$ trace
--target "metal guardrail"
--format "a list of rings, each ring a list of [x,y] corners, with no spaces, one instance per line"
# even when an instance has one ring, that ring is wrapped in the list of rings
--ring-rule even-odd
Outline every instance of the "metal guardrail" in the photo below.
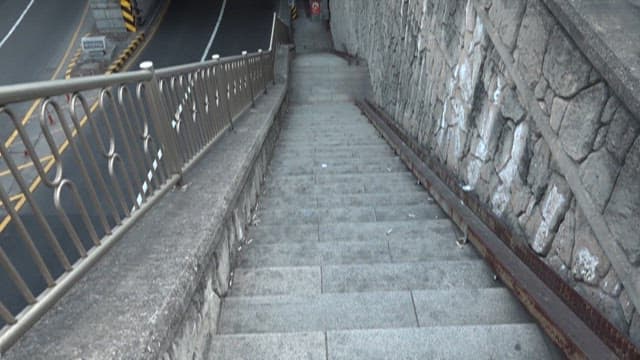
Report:
[[[288,41],[286,26],[274,16],[269,50],[225,58],[214,57],[208,61],[155,70],[151,61],[141,64],[141,70],[127,73],[24,84],[0,87],[0,121],[13,127],[14,133],[6,143],[0,143],[0,149],[5,177],[0,183],[0,198],[5,214],[0,242],[0,354],[4,352],[54,304],[155,202],[180,182],[181,177],[232,124],[275,80],[275,54],[279,44]],[[35,109],[39,130],[29,121]]]

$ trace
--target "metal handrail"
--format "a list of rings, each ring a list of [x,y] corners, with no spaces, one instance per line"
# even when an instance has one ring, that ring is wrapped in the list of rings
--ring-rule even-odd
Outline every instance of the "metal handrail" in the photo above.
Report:
[[[0,340],[0,354],[4,352],[50,308],[73,284],[77,282],[142,215],[168,191],[179,183],[183,173],[197,161],[235,121],[275,81],[276,53],[279,44],[287,42],[285,25],[274,19],[269,50],[222,58],[216,56],[208,61],[181,65],[155,70],[150,62],[143,63],[140,70],[126,73],[22,84],[0,87],[0,117],[15,128],[12,136],[0,146],[0,200],[5,214],[0,229],[11,241],[0,239]],[[35,121],[39,122],[39,130],[30,125]]]

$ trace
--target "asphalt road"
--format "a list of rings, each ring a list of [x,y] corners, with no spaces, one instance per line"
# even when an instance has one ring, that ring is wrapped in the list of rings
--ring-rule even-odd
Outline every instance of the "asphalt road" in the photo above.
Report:
[[[223,0],[173,0],[154,34],[144,46],[130,68],[135,69],[140,61],[152,60],[157,68],[191,62],[200,62],[218,20]],[[253,51],[259,48],[267,49],[269,40],[273,12],[277,7],[278,0],[257,1],[253,0],[229,0],[210,52],[207,57],[214,53],[226,55],[235,54],[244,49]],[[45,282],[38,272],[26,248],[19,238],[14,222],[10,224],[0,235],[0,242],[28,283],[34,293],[38,294],[45,289]],[[78,259],[78,255],[53,205],[53,191],[45,186],[41,186],[34,192],[34,197],[47,218],[53,230],[61,241],[63,249],[72,262]],[[55,278],[62,273],[62,269],[46,242],[40,227],[35,221],[32,210],[28,205],[20,211],[20,216],[36,241],[36,246],[40,249]],[[14,314],[18,312],[26,305],[4,271],[0,268],[0,299]],[[85,201],[87,192],[71,150],[63,153],[64,175],[74,181]],[[71,213],[70,217],[85,245],[91,247],[86,230],[67,192],[62,205]],[[116,148],[119,149],[125,163],[129,162],[122,150],[121,139],[116,139]],[[90,143],[96,144],[85,125],[83,131],[88,137]],[[100,170],[104,177],[108,179],[106,166],[102,166]],[[95,214],[95,209],[86,201],[89,211]],[[95,216],[91,219],[97,229],[99,224]],[[100,203],[105,204],[105,195],[100,195]],[[100,124],[105,124],[100,117],[93,118]],[[100,160],[102,155],[95,151],[95,157]],[[127,199],[128,206],[133,205],[133,199]],[[103,237],[104,233],[99,231],[98,235]],[[113,225],[114,221],[110,217],[109,222]],[[1,10],[4,3],[0,3]],[[4,324],[0,320],[0,327]]]
[[[139,63],[145,60],[153,60],[155,68],[200,61],[203,56],[208,59],[214,54],[225,56],[240,54],[243,49],[252,52],[260,48],[266,50],[269,45],[269,38],[271,29],[273,12],[278,8],[279,0],[227,0],[223,17],[219,19],[220,14],[224,0],[173,0],[168,9],[157,31],[137,58],[137,63],[130,68],[135,69]],[[204,54],[218,19],[220,24],[209,52]]]
[[[0,85],[51,79],[59,64],[76,29],[88,0],[68,0],[62,1],[34,0],[33,4],[24,16],[21,22],[0,49]],[[0,5],[0,40],[9,32],[31,0],[1,0]]]

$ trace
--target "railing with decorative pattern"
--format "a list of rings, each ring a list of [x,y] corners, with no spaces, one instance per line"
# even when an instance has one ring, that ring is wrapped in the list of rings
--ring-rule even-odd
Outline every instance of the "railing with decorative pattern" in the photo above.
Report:
[[[0,225],[0,353],[4,352],[64,294],[163,194],[180,184],[182,173],[190,168],[234,122],[275,80],[275,53],[279,44],[287,41],[286,27],[274,15],[270,50],[224,58],[216,56],[208,61],[155,70],[151,62],[141,63],[140,70],[127,73],[0,87],[0,135],[10,136],[5,143],[0,143],[0,197],[4,219]]]

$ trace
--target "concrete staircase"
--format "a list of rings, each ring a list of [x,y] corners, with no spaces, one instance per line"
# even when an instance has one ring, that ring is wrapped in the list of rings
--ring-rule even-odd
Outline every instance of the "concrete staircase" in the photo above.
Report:
[[[250,244],[241,253],[230,295],[223,300],[217,335],[213,338],[210,349],[211,358],[220,359],[489,359],[544,359],[551,357],[543,335],[519,304],[499,283],[471,246],[459,247],[456,242],[457,234],[452,224],[353,103],[353,99],[368,94],[368,68],[348,65],[346,60],[329,53],[312,52],[295,57],[292,69],[291,104],[270,169],[255,221],[248,234]]]

